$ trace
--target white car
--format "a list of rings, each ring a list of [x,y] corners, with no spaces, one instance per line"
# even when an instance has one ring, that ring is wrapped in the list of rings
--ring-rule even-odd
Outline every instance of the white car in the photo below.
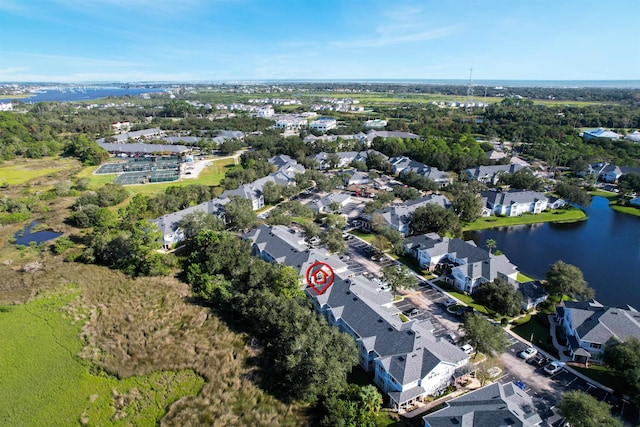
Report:
[[[526,360],[536,355],[537,354],[537,350],[533,347],[529,347],[524,350],[518,353],[518,357]]]
[[[468,354],[470,354],[474,351],[473,347],[469,344],[465,344],[459,348],[461,349],[461,350]]]
[[[557,361],[553,361],[545,366],[544,369],[545,372],[550,375],[553,375],[560,371],[563,368],[561,363]]]

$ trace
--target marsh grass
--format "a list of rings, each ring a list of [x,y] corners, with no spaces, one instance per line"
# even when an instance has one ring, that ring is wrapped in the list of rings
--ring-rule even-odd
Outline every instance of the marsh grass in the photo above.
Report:
[[[0,369],[3,373],[0,379],[0,425],[104,425],[130,424],[141,425],[153,425],[164,415],[166,406],[188,394],[196,395],[205,381],[191,370],[171,372],[155,372],[150,375],[129,378],[119,381],[110,375],[94,375],[92,365],[78,356],[83,346],[78,333],[84,318],[80,311],[66,310],[69,303],[79,298],[80,292],[78,286],[66,285],[40,292],[33,300],[25,304],[4,307],[0,315],[0,341],[11,344],[0,347]]]
[[[76,340],[55,368],[56,372],[69,372],[79,378],[71,389],[85,390],[95,403],[90,405],[69,391],[49,391],[60,401],[85,402],[83,405],[62,405],[72,408],[63,416],[97,425],[90,420],[120,417],[125,425],[141,414],[164,425],[302,425],[308,423],[307,407],[298,404],[286,405],[266,393],[255,384],[260,384],[256,364],[260,361],[259,352],[246,345],[247,337],[233,331],[210,310],[190,302],[190,292],[187,285],[172,277],[132,279],[116,271],[97,266],[63,262],[61,258],[46,254],[30,255],[29,259],[39,259],[47,266],[46,270],[32,274],[20,273],[16,264],[0,270],[0,304],[5,304],[0,316],[9,319],[11,324],[19,323],[13,315],[41,298],[36,295],[51,292],[64,283],[78,283],[71,298],[63,301],[68,318],[59,326],[55,336],[70,342]],[[163,402],[168,411],[157,412],[150,402]],[[37,384],[41,375],[46,375],[47,369],[28,383]],[[19,369],[12,377],[21,378],[25,369]],[[196,378],[204,378],[204,384],[196,382]],[[171,389],[163,388],[167,383],[173,384]],[[192,377],[185,376],[184,372],[191,372]],[[89,376],[91,372],[103,374]],[[53,352],[47,348],[44,354]]]

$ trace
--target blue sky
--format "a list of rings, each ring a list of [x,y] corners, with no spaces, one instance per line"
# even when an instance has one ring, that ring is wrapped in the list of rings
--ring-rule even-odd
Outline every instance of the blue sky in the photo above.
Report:
[[[203,81],[291,79],[469,79],[469,69],[473,67],[473,79],[554,80],[640,80],[640,33],[636,22],[640,13],[640,0],[323,0],[0,0],[0,81],[40,81],[63,82],[100,81]]]

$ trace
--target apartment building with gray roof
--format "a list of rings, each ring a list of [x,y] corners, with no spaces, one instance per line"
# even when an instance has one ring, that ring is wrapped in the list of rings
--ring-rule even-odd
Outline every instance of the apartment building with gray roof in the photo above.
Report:
[[[458,427],[462,426],[487,427],[507,426],[512,427],[532,427],[541,425],[542,419],[536,409],[531,397],[511,382],[505,384],[494,383],[446,402],[446,407],[423,417],[425,427]]]
[[[319,249],[310,248],[302,235],[286,227],[262,225],[255,230],[245,234],[244,238],[252,242],[252,253],[269,262],[276,262],[295,267],[303,276],[314,261],[322,261],[330,265],[335,273],[333,284],[320,294],[303,282],[302,286],[318,312],[323,314],[330,324],[353,337],[359,352],[359,363],[368,372],[373,372],[375,383],[390,397],[392,406],[402,409],[446,388],[455,376],[470,371],[469,356],[457,347],[445,340],[433,336],[430,325],[421,322],[411,321],[404,323],[399,319],[391,294],[363,276],[354,275],[341,260]]]

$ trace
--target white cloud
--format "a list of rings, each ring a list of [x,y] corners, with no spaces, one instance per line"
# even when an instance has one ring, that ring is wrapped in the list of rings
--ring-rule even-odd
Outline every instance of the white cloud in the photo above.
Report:
[[[393,45],[420,42],[436,39],[448,36],[456,31],[458,27],[452,26],[429,30],[406,33],[403,31],[392,32],[388,31],[381,33],[377,36],[368,38],[358,38],[331,42],[331,45],[338,48],[368,48],[389,46]]]

